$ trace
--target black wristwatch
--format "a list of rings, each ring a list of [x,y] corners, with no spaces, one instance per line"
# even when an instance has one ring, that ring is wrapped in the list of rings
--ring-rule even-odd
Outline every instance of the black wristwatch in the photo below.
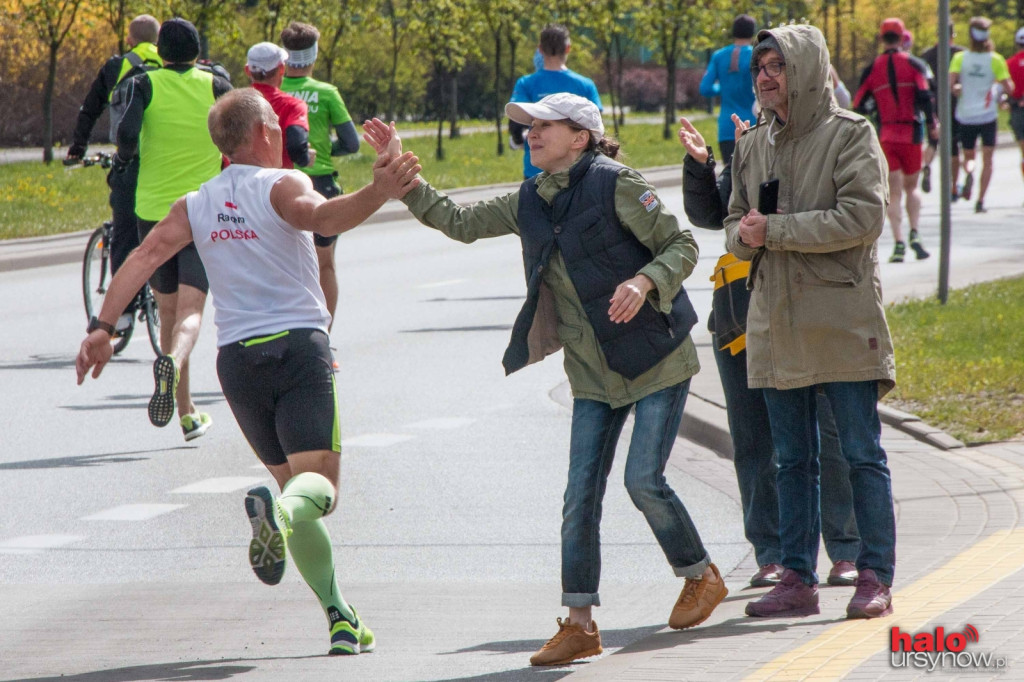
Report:
[[[102,321],[95,316],[90,319],[87,329],[87,333],[91,333],[96,330],[102,330],[108,333],[112,338],[115,333],[115,326]]]

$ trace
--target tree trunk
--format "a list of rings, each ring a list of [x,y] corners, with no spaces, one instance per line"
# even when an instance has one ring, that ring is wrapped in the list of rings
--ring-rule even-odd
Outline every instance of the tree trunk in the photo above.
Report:
[[[457,73],[453,71],[449,73],[450,83],[450,92],[449,115],[450,124],[449,135],[449,139],[458,139],[461,135],[458,125],[458,82]]]
[[[622,44],[622,36],[616,35],[614,42],[616,49],[616,59],[615,84],[616,90],[619,94],[619,99],[620,109],[618,113],[618,126],[623,126],[625,122],[623,104],[621,99],[622,87],[622,78],[624,67],[624,52]]]
[[[665,109],[665,118],[663,132],[663,139],[670,140],[673,136],[673,131],[675,124],[676,74],[676,64],[674,50],[672,55],[666,58],[667,87]]]
[[[396,24],[392,22],[392,45],[393,51],[390,77],[387,116],[388,121],[394,121],[397,95],[397,73],[399,52],[398,45],[398,29]]]
[[[55,86],[57,63],[57,56],[60,44],[52,41],[49,46],[49,58],[47,78],[44,86],[43,109],[43,120],[44,124],[43,135],[43,161],[48,164],[53,161],[53,97]]]
[[[445,96],[447,83],[444,83],[445,76],[445,72],[440,69],[436,69],[442,82],[439,90],[441,99],[437,111],[438,122],[437,139],[437,144],[435,154],[435,158],[438,162],[444,160],[443,137],[443,130],[445,119],[444,113],[446,109]]]
[[[608,86],[612,111],[613,133],[616,138],[619,136],[619,129],[617,107],[617,100],[615,90],[615,83],[612,68],[612,56],[611,52],[612,46],[609,41],[608,48],[605,53],[605,72],[608,76]]]
[[[502,101],[500,84],[501,80],[500,66],[501,44],[501,36],[500,29],[494,31],[495,45],[494,78],[495,120],[497,138],[496,156],[504,156],[503,129],[503,118]]]

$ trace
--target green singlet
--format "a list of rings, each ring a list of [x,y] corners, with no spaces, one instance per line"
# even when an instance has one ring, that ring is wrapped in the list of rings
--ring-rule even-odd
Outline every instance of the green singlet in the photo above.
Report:
[[[280,87],[281,90],[306,102],[308,109],[309,133],[309,144],[316,150],[316,158],[312,167],[297,168],[311,176],[329,175],[335,171],[331,159],[331,142],[330,135],[331,127],[351,121],[351,117],[337,88],[330,84],[308,77],[285,77]]]
[[[194,68],[181,72],[166,68],[146,73],[152,83],[153,97],[144,114],[139,143],[140,171],[136,193],[136,214],[144,220],[156,222],[164,218],[176,200],[218,174],[221,167],[221,155],[212,141],[207,126],[208,112],[215,102],[212,75]]]

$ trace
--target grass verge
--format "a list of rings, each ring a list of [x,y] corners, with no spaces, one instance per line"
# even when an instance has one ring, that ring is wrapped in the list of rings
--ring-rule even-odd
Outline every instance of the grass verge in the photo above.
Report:
[[[912,301],[895,305],[886,309],[897,359],[897,388],[884,399],[887,404],[919,416],[927,423],[940,428],[966,444],[1000,441],[1024,436],[1024,336],[1018,332],[1024,327],[1024,277],[983,283],[952,291],[945,306],[934,300]]]
[[[97,168],[63,168],[58,161],[48,166],[33,162],[0,165],[0,239],[40,236],[76,231],[96,226],[109,217],[105,172]],[[433,186],[444,189],[520,181],[522,177],[522,151],[510,151],[507,147],[507,135],[503,130],[504,154],[497,156],[495,132],[467,134],[455,140],[443,139],[445,160],[435,160],[436,136],[404,138],[404,148],[417,152],[424,168],[423,175]],[[628,123],[620,129],[624,154],[623,162],[635,168],[644,168],[682,163],[683,151],[677,139],[662,140],[660,125]],[[365,143],[357,154],[333,159],[345,191],[354,191],[371,181],[374,155]],[[696,123],[708,140],[715,141],[717,136],[715,119],[704,119]]]

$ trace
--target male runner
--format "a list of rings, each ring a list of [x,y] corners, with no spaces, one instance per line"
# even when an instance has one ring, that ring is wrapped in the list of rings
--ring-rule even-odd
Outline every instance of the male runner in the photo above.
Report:
[[[176,18],[162,23],[158,39],[158,52],[165,67],[133,77],[127,84],[125,112],[117,131],[117,149],[113,169],[121,169],[137,152],[140,166],[135,209],[140,240],[167,214],[174,200],[218,174],[222,159],[206,127],[206,116],[215,99],[232,88],[222,77],[194,68],[201,49],[198,31],[187,20]],[[198,336],[208,288],[206,273],[194,246],[188,245],[155,272],[150,281],[160,314],[162,352],[154,363],[155,390],[148,407],[149,419],[158,428],[170,423],[177,405],[182,431],[187,442],[203,435],[212,423],[208,413],[199,413],[191,398],[188,359]]]
[[[328,200],[344,192],[336,180],[338,173],[334,168],[331,157],[354,153],[359,150],[359,135],[336,86],[311,78],[317,58],[319,31],[312,25],[293,21],[281,34],[281,41],[288,53],[285,75],[280,87],[282,91],[304,101],[308,108],[309,142],[317,154],[312,166],[299,168],[311,177],[314,188]],[[334,253],[336,238],[313,234],[320,268],[320,282],[332,320],[328,330],[332,327],[338,299],[338,287]],[[337,140],[332,144],[330,134],[332,126],[336,132]]]
[[[352,194],[325,201],[303,173],[280,169],[283,134],[271,106],[255,91],[249,88],[230,92],[215,104],[209,114],[209,130],[218,147],[233,162],[222,173],[175,202],[167,217],[154,228],[113,279],[98,318],[82,344],[75,364],[79,385],[91,367],[95,379],[111,357],[111,324],[124,304],[149,275],[186,245],[195,245],[206,265],[214,301],[219,352],[216,366],[225,397],[245,437],[283,491],[277,499],[265,485],[249,490],[244,503],[253,531],[248,560],[258,578],[271,586],[282,580],[288,549],[298,570],[318,598],[330,624],[330,654],[356,654],[374,649],[375,636],[339,592],[330,537],[322,519],[336,507],[340,462],[340,438],[337,399],[326,330],[329,318],[317,280],[316,258],[309,232],[332,235],[358,226],[390,198],[400,198],[418,184],[419,161],[410,152],[393,159],[383,155],[374,166],[373,183]]]
[[[933,115],[932,98],[928,83],[928,66],[901,49],[901,42],[906,32],[903,21],[897,18],[887,18],[880,24],[879,37],[884,49],[867,70],[853,101],[854,109],[864,114],[867,98],[874,98],[880,127],[879,138],[887,163],[890,200],[887,212],[894,239],[894,251],[888,262],[899,263],[904,262],[906,247],[901,229],[904,194],[910,229],[910,245],[919,260],[930,256],[920,241],[918,230],[921,206],[921,199],[917,189],[919,173],[922,166],[923,121],[931,137],[938,138],[938,122]]]

